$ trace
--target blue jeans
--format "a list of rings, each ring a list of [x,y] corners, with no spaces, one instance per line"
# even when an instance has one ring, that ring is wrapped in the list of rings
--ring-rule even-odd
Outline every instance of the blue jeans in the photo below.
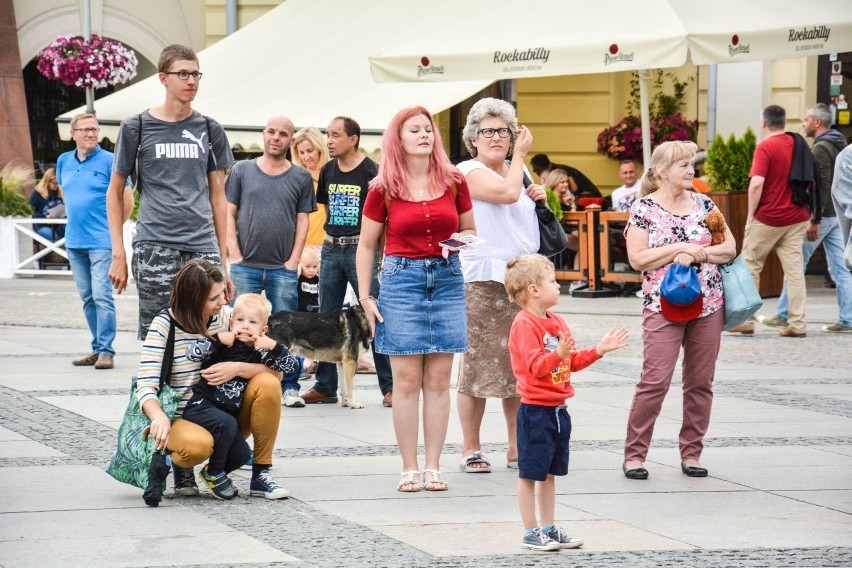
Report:
[[[241,263],[231,265],[231,277],[236,289],[236,294],[251,293],[259,293],[263,291],[272,305],[272,314],[283,310],[292,311],[298,311],[298,278],[297,271],[282,267],[274,269],[263,269],[247,266]]]
[[[36,233],[46,239],[54,242],[58,240],[63,236],[60,231],[56,229],[56,227],[65,228],[61,225],[44,225],[35,229]]]
[[[343,308],[347,282],[358,293],[355,257],[358,244],[341,245],[326,241],[322,246],[319,284],[320,314]],[[317,367],[315,389],[326,396],[334,396],[338,388],[338,381],[336,363],[320,362]],[[375,352],[375,344],[371,343],[379,385],[383,395],[393,390],[390,361],[387,355],[383,355]],[[370,290],[374,297],[379,297],[379,283],[376,277],[377,254],[373,272],[373,279]]]
[[[837,217],[824,217],[820,223],[819,237],[814,241],[809,241],[805,237],[802,248],[804,264],[805,268],[810,258],[822,242],[830,274],[836,285],[836,293],[839,309],[838,324],[852,328],[852,275],[845,265],[844,254],[845,244],[842,237]],[[777,303],[777,314],[786,320],[788,315],[788,306],[786,282]]]
[[[104,353],[114,357],[113,341],[116,335],[116,313],[111,284],[108,275],[112,260],[112,251],[108,249],[89,249],[67,248],[67,253],[74,280],[80,297],[83,302],[83,311],[92,336],[92,351],[99,354]]]
[[[259,293],[263,292],[272,305],[272,314],[281,311],[298,311],[298,272],[282,267],[274,269],[263,269],[247,266],[241,263],[231,265],[231,278],[236,288],[236,295],[247,293]],[[302,368],[298,368],[292,373],[285,374],[282,380],[282,392],[289,390],[299,391],[298,381]]]

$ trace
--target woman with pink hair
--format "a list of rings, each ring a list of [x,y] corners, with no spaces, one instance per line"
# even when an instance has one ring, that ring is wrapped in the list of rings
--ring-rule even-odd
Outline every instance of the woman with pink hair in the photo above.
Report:
[[[450,403],[450,378],[454,354],[467,351],[467,336],[463,276],[457,250],[442,247],[441,240],[462,239],[475,233],[471,198],[464,178],[449,161],[431,115],[424,107],[404,108],[394,116],[385,132],[378,175],[371,183],[364,207],[361,231],[356,257],[360,302],[374,331],[376,352],[389,355],[394,379],[393,423],[403,464],[403,472],[397,488],[400,492],[441,491],[449,488],[441,476],[439,463],[448,426]],[[377,247],[384,230],[385,235],[381,275],[382,293],[377,301],[369,295],[372,270]],[[417,454],[419,419],[419,400],[423,396],[423,423],[425,454],[425,468],[421,478]]]

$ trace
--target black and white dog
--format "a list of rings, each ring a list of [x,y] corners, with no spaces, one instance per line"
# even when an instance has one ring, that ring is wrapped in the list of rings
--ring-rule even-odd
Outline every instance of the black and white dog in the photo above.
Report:
[[[279,311],[269,318],[267,335],[276,341],[288,346],[291,352],[296,355],[320,361],[337,363],[338,375],[344,377],[343,389],[340,394],[341,407],[364,408],[363,404],[355,401],[353,397],[353,385],[360,352],[369,349],[372,338],[368,321],[361,306],[355,306],[347,309],[324,313]]]

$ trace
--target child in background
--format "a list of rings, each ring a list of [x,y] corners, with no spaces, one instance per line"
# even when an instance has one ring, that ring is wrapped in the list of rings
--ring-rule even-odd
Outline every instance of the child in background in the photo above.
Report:
[[[312,312],[317,313],[319,309],[319,268],[320,256],[316,248],[306,246],[303,250],[300,260],[298,283],[298,308],[300,312]],[[311,373],[316,372],[317,363],[308,357],[302,359],[303,376],[300,376],[300,380],[309,378]]]
[[[299,312],[318,312],[319,308],[319,267],[320,257],[318,252],[313,247],[305,247],[302,253],[299,266],[298,288]]]
[[[239,494],[227,474],[245,464],[251,455],[250,448],[241,434],[236,416],[242,405],[247,379],[238,377],[217,386],[210,385],[203,379],[194,385],[193,394],[186,407],[182,416],[186,420],[200,425],[210,432],[214,440],[214,451],[199,475],[217,499],[229,500]],[[202,361],[202,370],[224,361],[263,363],[275,371],[292,372],[296,369],[297,362],[286,347],[266,336],[268,318],[271,312],[271,303],[258,294],[243,294],[237,298],[231,316],[230,331],[217,334],[210,338],[202,338],[187,349],[186,358],[193,361]],[[281,491],[281,498],[290,494]]]
[[[607,353],[626,346],[627,329],[609,330],[595,348],[575,351],[573,338],[564,319],[548,309],[558,304],[560,292],[553,263],[545,257],[537,254],[520,255],[507,263],[505,287],[510,299],[522,307],[512,324],[508,346],[521,400],[517,423],[517,440],[519,456],[518,502],[525,530],[522,546],[529,549],[546,551],[581,547],[584,541],[569,536],[562,528],[554,526],[555,493],[555,475],[564,476],[568,470],[571,419],[564,402],[575,394],[570,374],[589,366]],[[540,525],[536,520],[536,496],[541,517]]]

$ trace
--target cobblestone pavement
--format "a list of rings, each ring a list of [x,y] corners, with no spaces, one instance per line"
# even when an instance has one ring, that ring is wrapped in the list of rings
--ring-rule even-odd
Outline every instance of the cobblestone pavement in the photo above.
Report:
[[[624,550],[574,551],[552,554],[435,555],[427,553],[428,548],[389,536],[387,532],[333,513],[321,502],[296,497],[280,502],[243,498],[225,504],[209,499],[173,499],[171,503],[186,511],[206,517],[296,558],[290,562],[215,563],[243,568],[266,566],[416,566],[421,567],[472,566],[668,566],[747,567],[852,566],[852,480],[846,467],[838,484],[816,487],[838,497],[837,505],[827,509],[843,515],[847,538],[824,545],[788,547],[757,543],[750,547],[719,545],[684,549]],[[829,431],[794,429],[787,435],[770,430],[739,436],[723,432],[706,440],[707,450],[740,448],[771,453],[781,464],[789,448],[826,449],[852,460],[852,408],[851,337],[821,333],[818,327],[832,322],[831,296],[821,289],[811,301],[815,307],[809,337],[802,340],[781,339],[772,329],[759,329],[755,337],[724,337],[715,389],[716,399],[729,399],[745,405],[824,417]],[[0,379],[0,427],[52,449],[60,455],[13,455],[4,449],[0,436],[0,473],[17,468],[76,466],[104,467],[115,444],[115,429],[83,411],[73,412],[52,402],[58,399],[85,401],[129,395],[120,382],[67,388],[28,385]],[[73,335],[83,322],[78,299],[67,279],[0,281],[0,326],[20,326],[20,333],[29,333],[28,325],[44,329],[44,336],[56,341],[59,350],[43,356],[21,351],[0,352],[0,375],[25,375],[27,366],[57,364],[79,354],[68,349],[61,330]],[[592,344],[610,327],[627,324],[633,335],[632,346],[594,365],[594,374],[582,385],[583,401],[611,400],[612,392],[632,388],[642,364],[637,299],[579,300],[564,298],[560,305],[580,346]],[[279,447],[275,459],[314,458],[325,468],[334,458],[391,457],[398,455],[394,443],[334,444]],[[572,452],[599,452],[620,454],[623,440],[607,429],[602,436],[572,440]],[[135,295],[132,289],[117,301],[121,331],[135,331]],[[501,455],[507,450],[498,429],[482,447],[487,454]],[[5,510],[0,499],[0,551],[4,550],[5,530],[15,522],[15,513]],[[660,450],[677,448],[676,435],[657,434],[652,447]],[[488,524],[469,524],[471,541],[487,537]],[[354,471],[328,482],[351,482],[354,500],[360,478]],[[444,455],[457,456],[460,451],[459,438],[449,436]],[[129,360],[137,355],[130,341],[116,357]],[[377,386],[362,380],[357,388],[378,398]],[[192,564],[193,558],[174,559],[174,566],[206,566],[210,563]],[[12,344],[15,328],[6,328],[5,339],[0,345]],[[379,416],[377,427],[388,428],[387,414]],[[29,564],[5,562],[0,552],[0,567]],[[363,505],[382,507],[390,503],[386,500]],[[458,512],[462,523],[467,509],[460,505]],[[735,524],[739,511],[731,510],[730,521]],[[807,385],[804,390],[791,390],[791,386]],[[289,415],[290,424],[303,420]],[[324,416],[333,420],[330,406]],[[116,561],[113,565],[140,565]],[[155,514],[142,508],[140,514]]]

